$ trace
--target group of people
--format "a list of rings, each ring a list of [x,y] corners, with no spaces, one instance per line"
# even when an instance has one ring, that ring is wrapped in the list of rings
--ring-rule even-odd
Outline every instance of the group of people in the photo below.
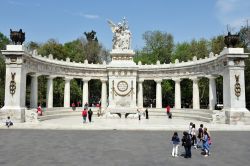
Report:
[[[88,109],[88,105],[89,104],[85,103],[83,111],[82,110],[83,123],[87,123],[86,122],[88,116],[88,121],[91,122],[92,122],[92,118],[93,112],[91,109]]]
[[[172,155],[174,157],[178,157],[178,148],[181,141],[183,146],[185,150],[184,158],[190,158],[192,157],[191,148],[193,147],[196,149],[201,147],[202,153],[205,157],[209,156],[210,152],[210,147],[212,143],[211,139],[211,135],[208,131],[207,128],[203,128],[203,124],[200,124],[200,128],[197,130],[196,131],[195,124],[191,122],[190,123],[188,131],[184,131],[183,134],[183,136],[181,140],[180,139],[177,132],[174,132],[174,133],[171,140],[173,144]]]

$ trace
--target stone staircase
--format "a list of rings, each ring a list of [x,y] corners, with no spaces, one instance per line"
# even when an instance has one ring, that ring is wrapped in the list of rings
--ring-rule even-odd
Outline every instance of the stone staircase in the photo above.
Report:
[[[49,120],[51,119],[55,119],[71,116],[77,116],[81,117],[82,116],[82,112],[80,112],[84,109],[81,107],[77,107],[75,111],[72,110],[72,108],[57,107],[56,109],[55,107],[51,109],[43,109],[43,116],[38,116],[38,120],[41,121]],[[88,107],[90,108],[88,109],[92,108],[91,109],[93,112],[93,116],[97,116],[97,112],[98,108],[96,107]]]
[[[174,120],[175,118],[182,119],[186,119],[202,121],[207,122],[212,122],[213,120],[213,111],[208,110],[204,109],[197,110],[189,109],[181,109],[179,110],[175,109],[171,109],[172,117]],[[48,109],[43,110],[43,116],[38,116],[38,120],[41,121],[52,119],[54,119],[71,116],[81,116],[81,112],[83,108],[79,107],[74,111],[73,112],[71,108],[67,108],[60,107],[56,108]],[[167,116],[164,108],[162,109],[150,108],[148,109],[149,113],[149,117],[157,118],[158,117],[165,117]],[[96,107],[89,107],[92,109],[94,118],[96,115],[97,117],[97,112],[98,108]]]
[[[192,120],[192,119],[200,121],[208,122],[212,122],[213,120],[213,111],[212,111],[205,109],[194,110],[192,109],[187,109],[183,108],[185,109],[171,109],[172,116],[173,120],[174,118],[183,119],[188,119]],[[166,114],[166,110],[164,109],[160,109],[153,108],[149,109],[149,116],[155,117],[160,116],[167,116]]]

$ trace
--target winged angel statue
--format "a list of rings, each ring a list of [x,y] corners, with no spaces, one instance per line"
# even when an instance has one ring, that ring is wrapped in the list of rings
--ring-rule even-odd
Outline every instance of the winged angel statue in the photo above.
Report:
[[[113,40],[112,38],[113,44],[113,49],[122,49],[122,50],[126,49],[130,49],[131,43],[131,33],[128,27],[128,22],[127,24],[125,17],[122,22],[121,24],[120,21],[117,25],[115,24],[110,20],[108,20],[108,23],[111,28],[111,30],[113,34]]]

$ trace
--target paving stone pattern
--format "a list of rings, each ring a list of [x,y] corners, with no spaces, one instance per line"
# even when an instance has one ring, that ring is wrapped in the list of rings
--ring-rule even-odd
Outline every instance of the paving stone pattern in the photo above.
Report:
[[[225,132],[221,131],[213,131],[211,134],[213,139],[213,143],[210,156],[206,158],[200,154],[200,150],[191,149],[193,154],[192,159],[186,159],[182,157],[174,158],[171,157],[172,144],[170,140],[173,132],[169,131],[121,131],[117,130],[103,131],[93,131],[83,130],[79,131],[49,130],[19,130],[12,129],[8,130],[0,130],[0,165],[3,166],[59,166],[119,166],[155,166],[178,165],[194,165],[209,166],[214,165],[226,166],[249,165],[250,148],[249,144],[250,132],[229,131]],[[179,148],[180,153],[184,152],[183,146]],[[178,135],[182,135],[180,131]]]

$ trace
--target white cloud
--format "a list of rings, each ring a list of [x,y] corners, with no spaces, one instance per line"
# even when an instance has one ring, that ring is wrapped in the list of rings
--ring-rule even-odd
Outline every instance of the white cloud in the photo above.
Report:
[[[215,5],[216,9],[216,15],[221,24],[225,26],[229,24],[232,28],[232,29],[237,30],[242,26],[246,24],[246,20],[249,19],[250,19],[250,9],[249,11],[250,5],[250,1],[248,0],[217,0]]]
[[[98,15],[88,14],[84,14],[84,17],[88,19],[98,19],[100,17]]]
[[[18,6],[23,6],[23,4],[19,2],[11,0],[10,0],[7,2],[11,5]]]
[[[80,12],[76,13],[72,13],[72,15],[77,16],[83,17],[87,19],[98,19],[99,17],[99,15],[93,14],[88,14]]]

